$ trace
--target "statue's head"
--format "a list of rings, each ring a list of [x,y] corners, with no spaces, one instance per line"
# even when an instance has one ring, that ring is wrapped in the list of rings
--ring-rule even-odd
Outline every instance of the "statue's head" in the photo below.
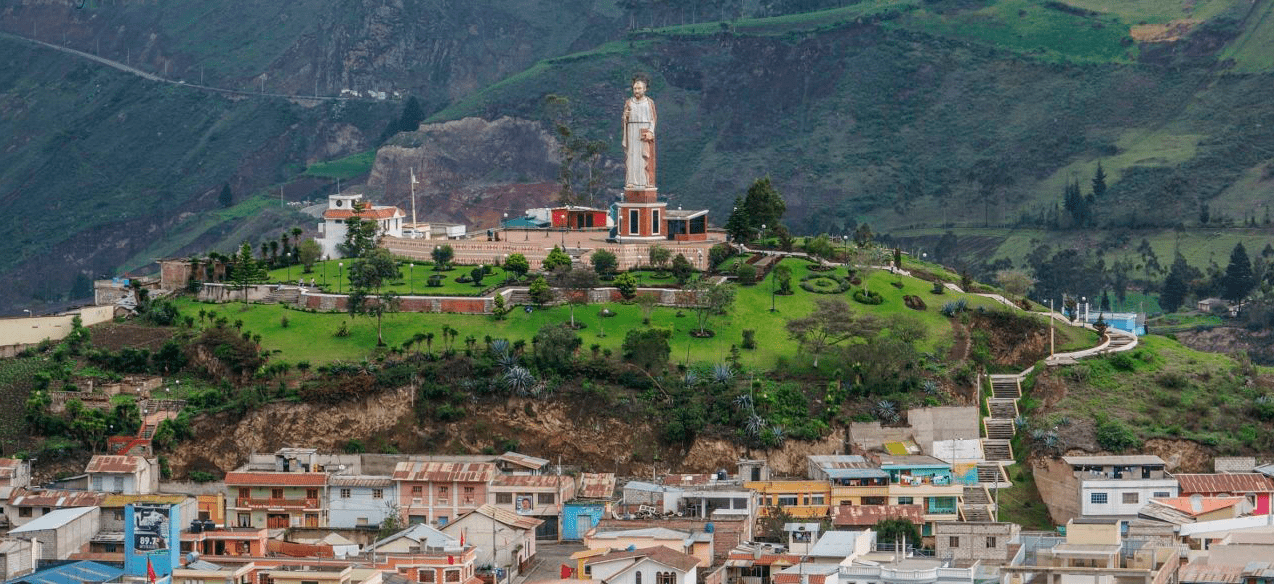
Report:
[[[640,99],[645,96],[648,85],[648,81],[646,77],[641,75],[633,76],[632,85],[633,97]]]

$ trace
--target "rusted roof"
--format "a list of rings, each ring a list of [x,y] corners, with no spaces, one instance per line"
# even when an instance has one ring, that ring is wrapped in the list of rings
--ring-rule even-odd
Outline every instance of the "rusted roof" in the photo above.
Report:
[[[368,475],[332,475],[329,480],[329,484],[334,487],[392,487],[394,483],[392,479],[384,476]]]
[[[20,466],[23,461],[15,458],[0,458],[0,479],[10,479],[15,477]]]
[[[670,474],[663,477],[662,484],[669,486],[687,486],[704,485],[710,483],[715,476],[714,474]]]
[[[556,475],[497,475],[491,482],[492,487],[524,487],[557,488],[561,486],[566,486],[574,481],[573,477]]]
[[[1180,474],[1176,476],[1180,485],[1180,491],[1182,495],[1197,494],[1240,494],[1266,492],[1274,492],[1274,481],[1265,475],[1258,473],[1226,473],[1224,474]]]
[[[505,461],[534,470],[537,470],[549,464],[550,460],[535,457],[515,452],[509,451],[497,457],[497,460]]]
[[[45,507],[89,507],[100,506],[106,494],[90,491],[80,491],[47,489],[35,490],[21,488],[14,491],[10,500],[10,505],[16,506]]]
[[[626,559],[635,559],[648,558],[663,565],[671,567],[683,572],[687,572],[695,568],[700,562],[699,558],[691,555],[679,552],[664,546],[655,546],[629,551],[617,551],[604,555],[586,559],[584,563],[590,565]]]
[[[494,463],[485,462],[479,463],[411,461],[397,463],[393,475],[393,480],[412,481],[441,482],[472,482],[489,483],[496,474],[496,468]]]
[[[532,530],[544,523],[543,520],[528,516],[520,515],[514,512],[502,509],[489,504],[485,504],[470,513],[481,514],[501,523],[514,527],[527,530]]]
[[[882,519],[901,518],[908,519],[917,524],[923,523],[923,505],[839,505],[834,508],[832,522],[836,526],[854,526],[873,525]]]
[[[616,484],[616,478],[614,473],[582,473],[580,477],[580,487],[578,493],[579,498],[594,499],[610,499],[614,496],[614,492]]]
[[[404,213],[396,207],[390,206],[384,206],[365,209],[358,215],[360,219],[385,219],[397,217],[406,217]],[[327,209],[322,216],[326,219],[346,219],[355,216],[353,210],[340,209]]]
[[[257,472],[231,472],[226,475],[224,483],[228,486],[323,486],[327,483],[328,475],[324,473]]]
[[[86,468],[86,472],[91,473],[135,473],[146,467],[146,461],[143,457],[120,455],[93,455]]]

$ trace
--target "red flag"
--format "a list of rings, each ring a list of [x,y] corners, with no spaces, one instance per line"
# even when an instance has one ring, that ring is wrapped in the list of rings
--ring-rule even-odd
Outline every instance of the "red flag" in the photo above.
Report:
[[[460,538],[460,547],[464,548],[465,542],[465,531],[468,531],[463,529]]]
[[[560,579],[570,579],[573,574],[573,569],[566,564],[560,564]]]
[[[148,580],[150,584],[156,584],[157,576],[150,558],[148,556],[147,561],[147,574]]]

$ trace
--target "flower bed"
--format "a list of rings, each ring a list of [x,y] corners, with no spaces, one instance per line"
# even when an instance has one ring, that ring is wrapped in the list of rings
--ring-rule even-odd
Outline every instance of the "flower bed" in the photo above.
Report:
[[[802,278],[800,286],[807,291],[822,294],[839,294],[848,290],[850,286],[850,282],[845,278],[834,274],[818,273],[811,273]]]

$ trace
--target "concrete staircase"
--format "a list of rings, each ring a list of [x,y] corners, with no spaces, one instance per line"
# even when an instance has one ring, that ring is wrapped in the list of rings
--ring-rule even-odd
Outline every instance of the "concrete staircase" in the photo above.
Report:
[[[983,439],[984,459],[988,462],[997,462],[1007,464],[1013,464],[1014,460],[1011,442],[1007,440]]]
[[[988,407],[991,418],[1012,420],[1016,419],[1019,413],[1017,408],[1016,399],[1002,398],[990,398],[988,401]]]
[[[994,520],[994,506],[988,493],[987,488],[983,485],[965,486],[959,510],[962,521],[977,521],[982,522]]]
[[[983,418],[983,425],[986,438],[994,440],[1010,440],[1014,437],[1016,428],[1013,419]]]
[[[994,486],[998,484],[1002,488],[1010,485],[1004,471],[1003,465],[999,463],[978,463],[976,469],[978,478],[979,486],[986,489],[986,485]]]
[[[301,292],[301,288],[294,286],[278,286],[264,299],[264,303],[290,304],[294,305],[299,303]]]

